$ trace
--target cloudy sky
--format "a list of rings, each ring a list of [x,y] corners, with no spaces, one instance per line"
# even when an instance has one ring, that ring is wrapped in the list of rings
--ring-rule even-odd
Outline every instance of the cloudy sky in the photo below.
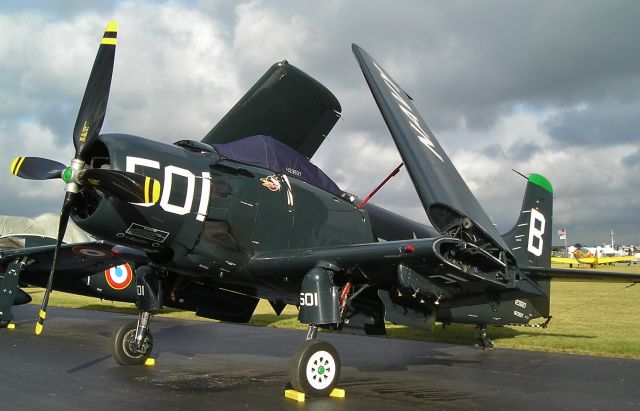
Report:
[[[555,192],[554,229],[567,228],[570,243],[607,243],[612,229],[617,243],[640,244],[640,47],[640,2],[636,1],[384,1],[159,1],[34,1],[4,0],[0,5],[0,153],[0,161],[7,171],[0,183],[0,214],[31,216],[59,210],[63,187],[61,182],[31,182],[10,176],[8,164],[17,155],[43,156],[67,163],[73,155],[71,134],[88,75],[106,22],[114,18],[119,24],[119,39],[108,110],[102,132],[126,132],[170,143],[182,139],[200,140],[272,63],[286,59],[327,86],[341,102],[344,115],[314,158],[343,189],[364,196],[401,161],[351,52],[351,42],[366,49],[414,99],[416,106],[499,230],[504,233],[515,222],[526,181],[510,170],[543,174],[552,182]],[[405,171],[379,192],[376,202],[423,223],[427,220]]]

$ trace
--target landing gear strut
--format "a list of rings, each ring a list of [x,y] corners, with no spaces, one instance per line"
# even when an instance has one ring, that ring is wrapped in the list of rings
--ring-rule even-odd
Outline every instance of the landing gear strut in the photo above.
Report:
[[[151,353],[153,346],[153,338],[148,326],[152,318],[152,313],[158,311],[162,308],[162,290],[158,268],[149,265],[137,268],[136,273],[138,320],[129,322],[120,327],[111,338],[111,352],[116,362],[122,365],[137,365],[145,363]]]
[[[484,349],[493,349],[494,345],[490,338],[487,335],[487,327],[484,325],[478,325],[476,328],[476,338],[478,342],[478,346],[482,347]]]
[[[341,367],[340,358],[334,346],[325,341],[316,340],[318,325],[335,325],[340,323],[339,304],[339,295],[337,287],[333,284],[333,274],[338,268],[329,263],[320,263],[308,272],[303,280],[300,296],[300,309],[299,320],[309,325],[305,341],[295,350],[291,359],[289,368],[290,382],[293,389],[313,397],[328,396],[334,389],[339,379]]]
[[[112,337],[111,342],[111,352],[116,362],[122,365],[139,365],[144,364],[147,359],[150,355],[153,347],[153,339],[151,333],[147,330],[144,334],[140,334],[140,339],[135,338],[140,324],[134,320],[120,327]]]

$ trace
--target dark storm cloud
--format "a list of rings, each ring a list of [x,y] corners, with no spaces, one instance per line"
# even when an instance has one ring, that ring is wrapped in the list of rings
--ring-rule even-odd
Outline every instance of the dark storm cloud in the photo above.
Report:
[[[531,160],[534,155],[544,152],[543,150],[539,145],[529,142],[518,140],[517,142],[510,146],[508,155],[507,156],[511,161],[516,162],[526,162]]]
[[[623,161],[622,161],[625,166],[633,168],[638,169],[640,168],[640,148],[635,151],[636,152],[623,157]]]
[[[74,124],[73,124],[67,120],[75,117],[79,108],[79,103],[57,104],[49,104],[37,113],[37,118],[40,124],[47,128],[58,138],[63,142],[67,142],[72,133]]]
[[[507,157],[507,156],[503,149],[500,145],[496,144],[492,144],[492,145],[487,146],[479,150],[479,152],[489,158],[497,159],[498,158],[503,159]]]
[[[36,9],[39,13],[46,14],[48,18],[56,19],[68,19],[82,13],[91,12],[97,12],[106,15],[110,14],[118,3],[117,0],[49,0],[45,1],[33,0],[6,0],[0,9],[15,13],[26,12],[30,12]]]
[[[526,101],[538,107],[569,106],[614,94],[623,101],[632,101],[638,97],[638,83],[640,79],[640,55],[637,51],[637,17],[640,13],[640,3],[633,1],[602,2],[598,1],[570,2],[545,1],[541,2],[495,1],[477,3],[463,2],[359,2],[355,1],[327,7],[296,2],[277,3],[307,17],[308,24],[315,29],[325,47],[310,47],[303,62],[307,68],[341,86],[361,80],[353,65],[348,43],[359,43],[392,72],[398,81],[420,104],[434,129],[448,128],[463,120],[471,129],[487,129],[519,101]],[[398,20],[402,24],[389,24]]]
[[[543,151],[541,147],[533,143],[522,140],[518,140],[505,149],[502,145],[496,144],[492,144],[478,149],[478,151],[489,159],[496,160],[503,160],[507,159],[514,163],[527,162],[534,156]]]
[[[640,140],[640,134],[638,122],[640,118],[640,103],[622,103],[618,101],[600,101],[585,108],[573,108],[560,111],[549,119],[544,125],[549,134],[560,144],[583,146],[594,146],[618,144],[637,144]],[[638,98],[640,99],[640,92]]]
[[[52,152],[68,140],[95,52],[95,42],[106,19],[117,18],[122,27],[109,108],[103,131],[119,131],[148,136],[164,141],[176,141],[175,135],[199,139],[274,62],[286,59],[326,85],[343,104],[343,116],[315,158],[346,189],[364,195],[401,161],[350,49],[353,41],[367,50],[415,100],[415,105],[501,231],[513,224],[524,187],[523,179],[512,174],[510,168],[547,175],[556,187],[557,222],[588,243],[613,220],[627,226],[613,230],[637,239],[637,197],[629,194],[639,191],[640,150],[627,148],[639,140],[633,129],[640,113],[640,54],[638,50],[640,1],[402,1],[341,1],[319,2],[291,0],[238,2],[178,1],[157,2],[11,1],[0,4],[0,18],[6,29],[0,41],[0,101],[0,130],[4,142],[3,162],[10,161],[8,141],[23,143],[26,155],[35,147]],[[375,199],[394,210],[423,221],[425,216],[408,177],[396,177]],[[16,200],[2,212],[27,215],[59,209],[59,198],[22,197],[26,184],[2,182],[4,192]],[[51,158],[64,159],[72,149],[62,149]],[[20,140],[15,140],[15,130],[21,130]]]

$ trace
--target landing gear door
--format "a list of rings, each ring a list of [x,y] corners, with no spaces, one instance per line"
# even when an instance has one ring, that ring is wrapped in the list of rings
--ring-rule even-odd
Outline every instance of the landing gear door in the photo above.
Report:
[[[300,295],[300,303],[299,321],[306,324],[322,325],[325,324],[336,324],[340,322],[338,289],[333,283],[331,270],[320,267],[315,267],[308,272],[303,280]]]

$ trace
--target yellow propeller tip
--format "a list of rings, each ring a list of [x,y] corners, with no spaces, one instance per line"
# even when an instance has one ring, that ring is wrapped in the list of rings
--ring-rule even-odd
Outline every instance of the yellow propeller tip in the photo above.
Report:
[[[43,327],[40,323],[36,324],[35,333],[36,335],[40,335],[42,333]]]
[[[108,32],[116,32],[118,31],[118,27],[117,22],[113,21],[109,21],[107,25],[105,31]]]
[[[153,181],[152,190],[152,201],[154,204],[158,202],[160,198],[161,189],[159,180],[155,180]]]
[[[144,203],[149,204],[153,204],[157,203],[160,197],[160,193],[161,189],[159,181],[149,177],[145,177],[144,190]]]
[[[17,176],[21,165],[25,158],[26,157],[16,157],[12,162],[10,168],[10,170],[12,174]]]

